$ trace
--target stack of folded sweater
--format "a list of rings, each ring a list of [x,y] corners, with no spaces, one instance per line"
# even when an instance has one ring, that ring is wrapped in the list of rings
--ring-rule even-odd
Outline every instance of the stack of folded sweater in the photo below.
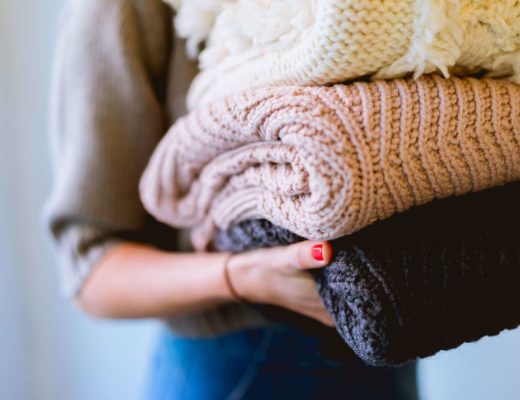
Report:
[[[520,196],[520,150],[520,86],[513,82],[520,74],[520,1],[352,1],[348,0],[286,1],[201,0],[187,2],[177,1],[179,27],[194,51],[199,41],[208,40],[201,57],[201,73],[192,86],[191,112],[172,127],[155,151],[140,182],[140,194],[146,209],[158,219],[175,227],[192,227],[195,248],[238,251],[295,242],[304,239],[335,240],[335,258],[330,266],[314,274],[321,295],[342,337],[359,356],[372,365],[398,364],[520,325],[520,292],[515,289],[520,280],[520,244],[514,231],[520,219],[517,207]],[[446,74],[488,73],[511,79],[442,76],[426,73],[438,71]],[[368,81],[356,79],[368,74],[393,79]],[[415,72],[415,77],[396,78],[406,72]],[[324,86],[349,79],[356,82]]]

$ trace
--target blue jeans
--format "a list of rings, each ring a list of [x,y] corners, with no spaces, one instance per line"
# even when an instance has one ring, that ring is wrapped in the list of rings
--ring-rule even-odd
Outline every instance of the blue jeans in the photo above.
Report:
[[[368,367],[353,355],[340,360],[323,354],[322,347],[318,339],[298,329],[281,325],[271,325],[267,327],[249,329],[209,339],[191,339],[179,337],[167,332],[161,334],[150,374],[146,400],[176,400],[289,399],[415,399],[415,377],[413,364],[405,369]]]

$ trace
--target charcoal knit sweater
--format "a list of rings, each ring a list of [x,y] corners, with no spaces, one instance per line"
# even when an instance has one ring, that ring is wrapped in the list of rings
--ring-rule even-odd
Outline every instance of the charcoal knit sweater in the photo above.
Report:
[[[376,223],[349,237],[343,237],[332,242],[335,252],[332,263],[325,269],[316,271],[314,275],[320,295],[333,318],[339,333],[352,350],[367,363],[375,366],[400,364],[418,358],[432,355],[439,351],[456,347],[463,343],[477,340],[486,335],[495,335],[505,329],[512,329],[520,324],[520,237],[517,230],[520,225],[520,182],[479,193],[446,199],[399,214],[385,221]],[[215,249],[235,251],[293,243],[303,239],[264,220],[245,221],[227,231],[219,232],[214,242]]]

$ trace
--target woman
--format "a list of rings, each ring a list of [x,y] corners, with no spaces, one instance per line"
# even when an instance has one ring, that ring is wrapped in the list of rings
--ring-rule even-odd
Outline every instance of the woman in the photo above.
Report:
[[[341,397],[358,398],[404,398],[395,370],[369,369],[347,351],[332,328],[332,322],[319,297],[308,269],[325,267],[333,254],[328,242],[305,242],[286,247],[261,250],[234,255],[218,253],[192,253],[184,232],[177,232],[155,221],[143,209],[138,197],[138,181],[155,146],[174,120],[185,113],[184,96],[197,68],[184,57],[184,45],[173,37],[172,12],[161,0],[76,0],[69,3],[63,15],[60,39],[55,63],[51,117],[55,185],[45,207],[44,216],[60,259],[64,290],[85,313],[99,318],[160,318],[168,321],[168,327],[161,339],[150,376],[149,399],[285,398],[289,395],[301,398]],[[262,312],[246,303],[270,304],[294,312],[281,314],[292,321],[294,313],[308,317],[296,323],[271,322]],[[318,321],[321,327],[311,324],[310,320]]]

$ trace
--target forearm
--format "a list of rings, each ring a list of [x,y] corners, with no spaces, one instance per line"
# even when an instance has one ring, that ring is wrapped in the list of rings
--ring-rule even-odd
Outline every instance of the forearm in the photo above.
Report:
[[[203,310],[222,303],[233,301],[233,297],[226,283],[224,272],[225,253],[176,253],[166,252],[147,245],[133,242],[122,242],[109,251],[98,263],[76,299],[78,306],[89,314],[97,317],[108,318],[159,318],[191,313]]]

